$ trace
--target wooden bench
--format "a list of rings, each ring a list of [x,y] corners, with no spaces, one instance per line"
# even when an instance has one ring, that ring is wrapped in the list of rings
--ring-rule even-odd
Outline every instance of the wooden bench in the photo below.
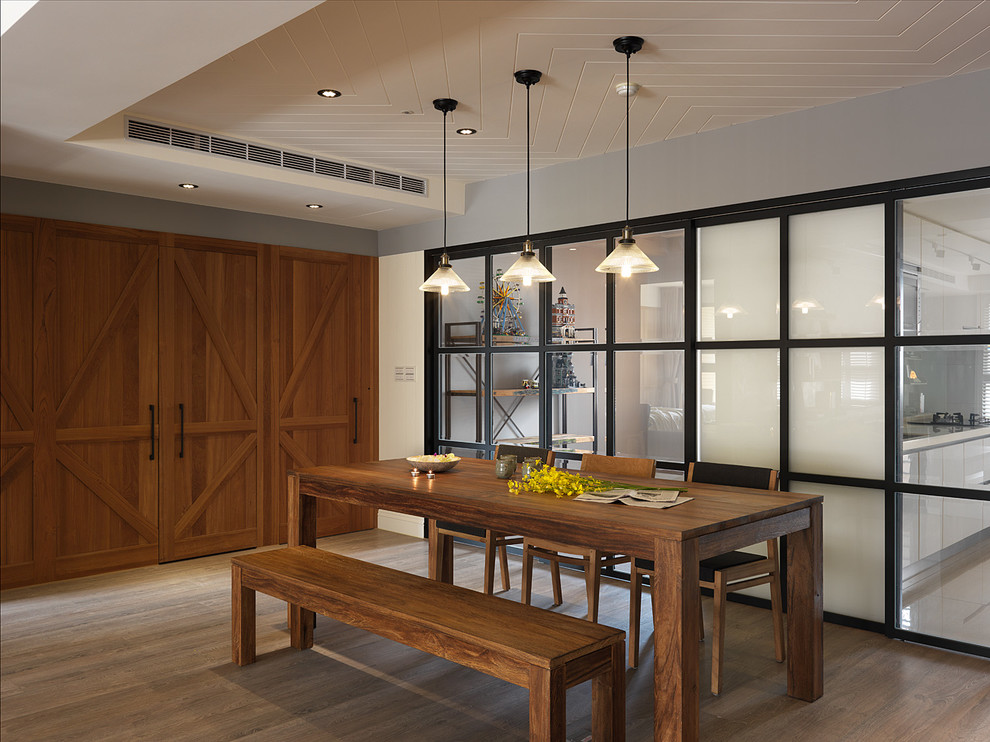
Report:
[[[255,595],[257,590],[290,603],[292,610],[300,610],[302,630],[290,640],[297,649],[312,647],[313,612],[318,613],[529,689],[530,740],[542,742],[564,742],[566,688],[592,679],[592,723],[594,739],[622,742],[625,729],[625,633],[619,630],[310,547],[298,546],[233,557],[232,562],[232,661],[243,666],[255,661]]]

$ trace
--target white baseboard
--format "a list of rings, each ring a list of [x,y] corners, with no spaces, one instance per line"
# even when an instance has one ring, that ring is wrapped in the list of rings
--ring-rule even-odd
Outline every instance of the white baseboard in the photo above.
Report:
[[[424,533],[424,518],[396,512],[382,510],[378,510],[378,528],[395,532],[414,537],[422,538]]]

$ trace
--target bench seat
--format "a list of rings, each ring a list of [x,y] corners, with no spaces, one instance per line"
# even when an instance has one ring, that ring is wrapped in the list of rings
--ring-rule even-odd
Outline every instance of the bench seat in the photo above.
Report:
[[[566,688],[592,679],[592,719],[594,740],[624,740],[624,635],[623,631],[310,547],[298,546],[237,556],[232,559],[232,653],[238,666],[255,661],[255,590],[289,602],[301,615],[299,635],[290,638],[294,648],[311,648],[314,612],[530,689],[530,740],[544,742],[564,742]]]

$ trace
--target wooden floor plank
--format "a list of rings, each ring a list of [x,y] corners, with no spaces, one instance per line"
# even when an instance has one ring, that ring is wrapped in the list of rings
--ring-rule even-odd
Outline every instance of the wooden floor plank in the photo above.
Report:
[[[305,740],[434,742],[474,740],[511,741],[527,739],[528,707],[526,690],[321,617],[317,622],[314,650],[303,652],[288,649],[285,604],[258,594],[258,663],[241,669],[230,661],[229,554],[5,591],[0,597],[0,737],[21,742],[48,740]],[[885,639],[880,635],[832,625],[825,626],[825,695],[812,705],[786,696],[786,667],[774,661],[769,611],[733,604],[728,607],[724,691],[716,698],[701,684],[701,739],[764,742],[768,739],[837,740],[990,740],[990,661]],[[335,551],[426,576],[426,541],[383,531],[369,531],[320,540]],[[627,737],[634,742],[651,739],[653,662],[648,607],[644,599],[642,660],[639,669],[627,671]],[[577,742],[590,735],[590,691],[587,684],[568,690],[568,738]],[[626,629],[628,598],[626,583],[602,581],[602,622]],[[482,586],[482,551],[458,545],[455,550],[457,584]],[[585,616],[584,581],[577,575],[564,573],[564,612]],[[538,568],[534,583],[534,605],[551,606],[549,574]],[[520,561],[511,561],[513,589],[500,595],[519,600]],[[702,679],[710,670],[709,644],[700,645]],[[706,626],[710,637],[711,602],[705,599]]]

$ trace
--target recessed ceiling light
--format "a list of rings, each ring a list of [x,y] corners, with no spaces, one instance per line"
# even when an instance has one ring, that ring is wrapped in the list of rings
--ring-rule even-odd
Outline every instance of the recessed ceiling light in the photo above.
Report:
[[[404,110],[400,112],[404,115],[412,115],[416,112],[412,110]]]
[[[198,188],[199,186],[195,184],[189,183],[182,183],[178,185],[181,188],[190,190]]]
[[[332,89],[322,89],[316,92],[319,96],[327,98],[334,98],[339,97],[342,95],[340,91]]]
[[[472,128],[468,128],[460,128],[456,130],[457,134],[466,136],[476,134],[477,130]]]
[[[323,205],[314,203],[309,203],[311,204],[306,204],[306,208],[313,209],[318,209],[323,208]]]

